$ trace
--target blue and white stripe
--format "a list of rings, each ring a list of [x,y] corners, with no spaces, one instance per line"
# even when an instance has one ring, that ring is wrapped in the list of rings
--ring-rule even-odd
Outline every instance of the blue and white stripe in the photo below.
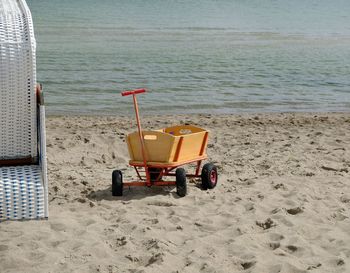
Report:
[[[32,219],[45,218],[45,193],[42,178],[41,167],[37,165],[31,165],[28,166],[4,167],[0,168],[0,220],[9,220]]]

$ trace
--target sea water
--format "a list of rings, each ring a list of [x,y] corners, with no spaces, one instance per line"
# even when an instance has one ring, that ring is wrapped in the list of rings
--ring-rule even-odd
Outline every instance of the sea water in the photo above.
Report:
[[[150,93],[138,96],[143,113],[230,113],[253,112],[308,111],[350,111],[350,0],[246,0],[38,0],[26,0],[32,12],[36,33],[38,79],[44,86],[48,114],[127,114],[133,111],[131,98],[120,97],[119,91],[146,87]]]

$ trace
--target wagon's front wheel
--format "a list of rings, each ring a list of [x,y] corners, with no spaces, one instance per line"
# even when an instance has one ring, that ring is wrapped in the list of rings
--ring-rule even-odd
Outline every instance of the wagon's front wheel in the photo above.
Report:
[[[122,196],[123,194],[123,183],[122,172],[119,170],[114,170],[112,173],[112,195],[115,196]]]
[[[206,163],[203,167],[201,175],[202,184],[202,188],[206,190],[209,189],[213,189],[217,184],[218,179],[218,175],[216,166],[212,163]]]
[[[176,186],[177,194],[181,197],[182,197],[186,196],[187,192],[186,174],[186,172],[183,168],[179,168],[177,169],[176,170]]]

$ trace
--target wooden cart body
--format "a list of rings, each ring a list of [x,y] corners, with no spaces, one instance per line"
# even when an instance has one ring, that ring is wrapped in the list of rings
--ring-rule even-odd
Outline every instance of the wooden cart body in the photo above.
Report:
[[[190,125],[179,125],[161,129],[163,130],[142,131],[142,135],[145,149],[145,153],[148,166],[177,166],[190,161],[196,161],[201,160],[207,157],[206,150],[208,139],[208,131],[198,127]],[[127,135],[127,141],[130,158],[130,165],[143,165],[142,149],[138,131]]]

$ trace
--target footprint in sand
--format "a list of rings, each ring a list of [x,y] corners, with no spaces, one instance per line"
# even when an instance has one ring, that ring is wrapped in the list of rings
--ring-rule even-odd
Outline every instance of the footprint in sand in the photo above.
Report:
[[[287,245],[286,248],[287,249],[289,253],[293,253],[297,251],[298,249],[299,248],[293,245]]]
[[[321,263],[317,263],[319,264],[312,265],[307,268],[307,270],[311,270],[316,269],[322,266],[322,264]]]
[[[36,250],[36,251],[29,252],[26,256],[27,256],[29,260],[34,261],[43,261],[47,255],[46,254],[45,252],[40,251]]]
[[[269,244],[268,243],[268,247],[272,250],[274,250],[280,248],[281,244],[280,241],[284,239],[284,236],[280,234],[276,233],[271,233],[270,235],[269,233],[270,240],[271,240]]]
[[[50,242],[50,244],[48,244],[54,248],[57,248],[60,244],[64,242],[65,241],[57,241],[59,240]]]
[[[245,209],[247,212],[250,211],[255,211],[254,204],[255,203],[250,203],[252,202],[248,203],[244,205]]]
[[[300,258],[304,256],[305,256],[305,248],[301,247],[298,247],[294,245],[286,245],[286,246],[282,248],[288,253]]]
[[[270,229],[272,227],[276,226],[276,223],[270,218],[269,218],[264,221],[256,221],[256,225],[264,229],[265,230]]]
[[[55,231],[63,231],[67,228],[66,227],[65,225],[61,223],[56,223],[54,222],[50,224],[51,229]]]
[[[252,267],[256,264],[256,261],[244,261],[246,262],[241,262],[241,266],[242,266],[244,270],[246,270]]]
[[[279,222],[279,223],[284,225],[288,227],[292,227],[294,226],[293,222],[290,221],[286,219],[287,218],[283,215],[280,215],[276,214],[272,216],[273,219],[277,219]]]
[[[286,209],[287,213],[292,214],[290,215],[295,215],[299,214],[303,212],[303,209],[299,207],[295,207],[295,208]]]
[[[338,221],[344,221],[344,220],[349,218],[350,217],[346,216],[340,212],[334,212],[336,213],[332,213],[331,216],[333,218],[337,220]]]
[[[269,248],[272,250],[274,250],[280,247],[280,243],[278,242],[270,242],[269,244]]]
[[[92,225],[96,223],[97,222],[93,219],[88,219],[84,221],[83,222],[84,226],[87,226],[85,227]]]
[[[340,201],[343,203],[350,203],[350,196],[346,195],[342,195],[340,198]]]
[[[124,236],[120,236],[122,237],[118,237],[116,240],[116,246],[118,247],[126,245],[128,241],[126,237]]]
[[[284,189],[285,191],[286,188],[284,184],[282,183],[280,183],[273,186],[273,188],[277,190],[280,189]]]
[[[209,273],[216,272],[215,267],[205,262],[206,263],[203,263],[200,269],[200,272],[207,273]]]
[[[147,267],[152,265],[153,264],[158,264],[158,265],[164,262],[164,253],[158,252],[150,256],[141,256],[137,257],[129,254],[124,257],[126,258],[135,264],[135,263],[139,265],[139,266],[143,266]],[[138,270],[137,272],[139,272]],[[141,270],[140,272],[142,272]]]
[[[335,260],[336,265],[338,266],[342,266],[346,263],[345,262],[343,259],[339,258]]]
[[[268,272],[271,273],[287,272],[290,273],[306,273],[307,271],[303,269],[300,269],[293,265],[287,262],[282,264],[274,265],[270,267]]]
[[[149,259],[146,265],[147,266],[149,266],[155,263],[158,264],[160,264],[164,262],[164,253],[157,253],[153,255],[149,258]]]
[[[141,221],[144,223],[150,225],[155,225],[159,223],[159,220],[156,218],[145,218]]]
[[[6,251],[10,248],[6,245],[0,245],[0,252],[5,251]]]
[[[284,236],[280,234],[276,233],[271,233],[270,235],[269,233],[270,240],[273,241],[280,241],[284,239]]]

